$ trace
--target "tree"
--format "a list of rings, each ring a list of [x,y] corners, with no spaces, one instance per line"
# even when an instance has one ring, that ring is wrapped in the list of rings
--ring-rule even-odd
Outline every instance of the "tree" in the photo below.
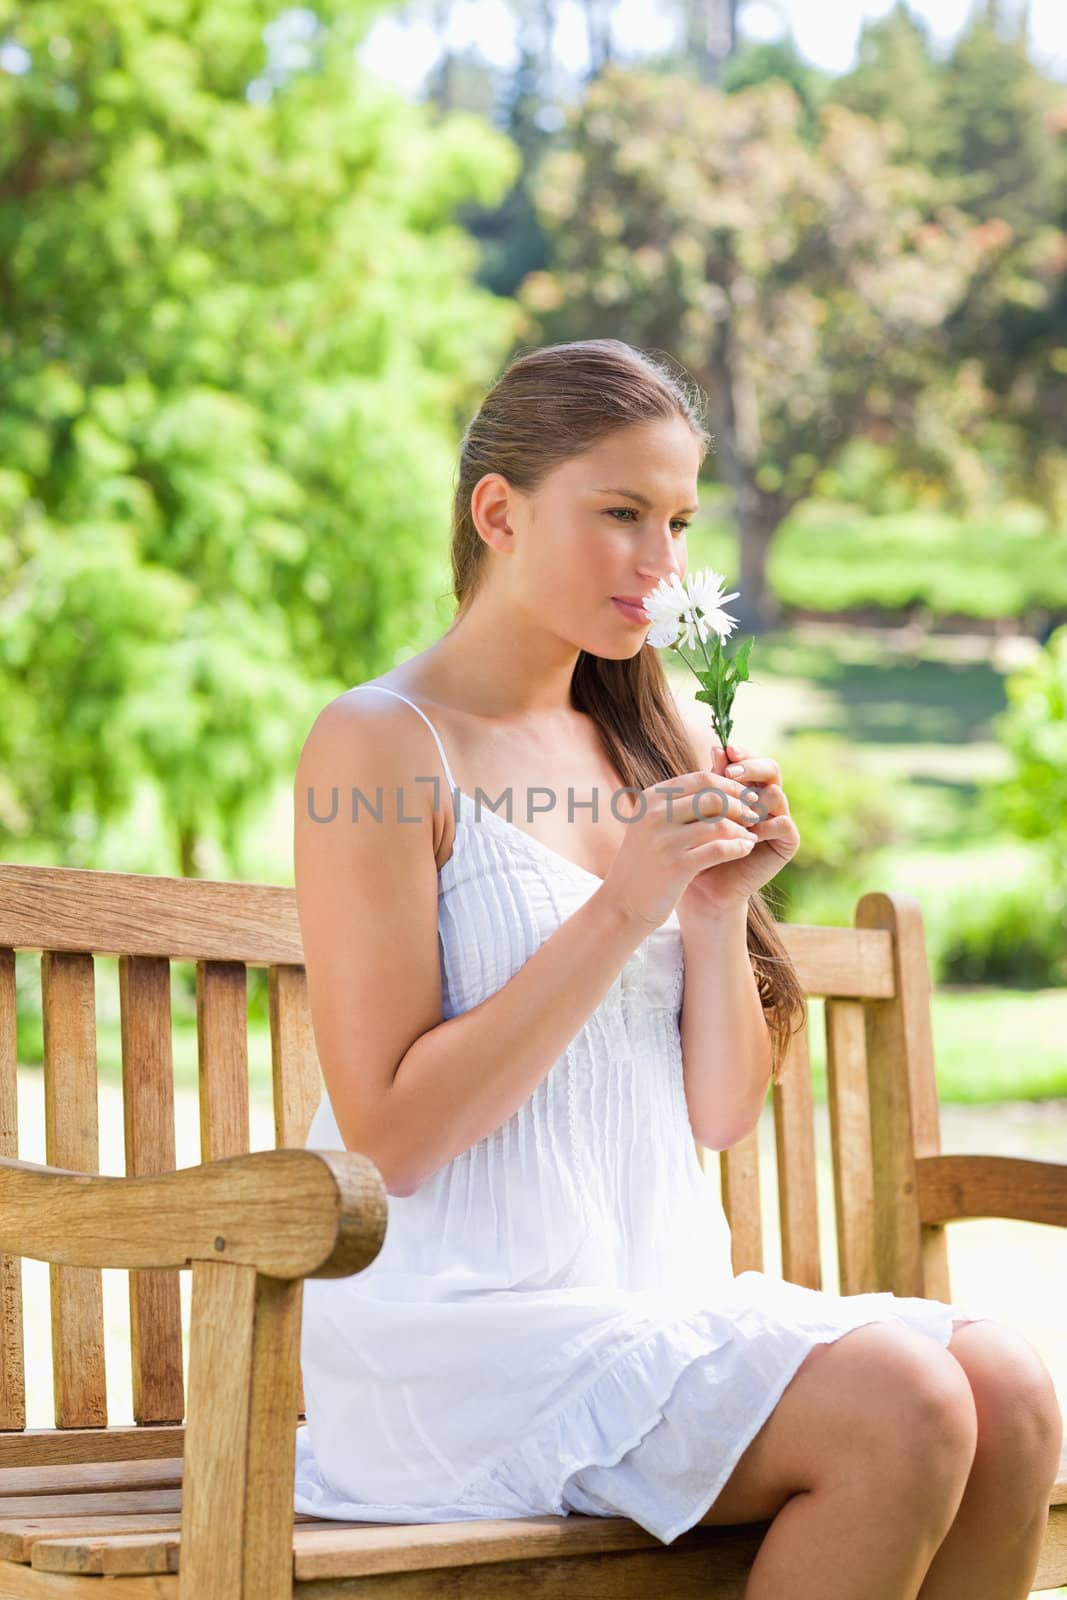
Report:
[[[738,20],[739,0],[683,0],[683,12],[686,54],[695,62],[699,81],[718,86],[722,84],[724,69],[735,53],[738,45]]]
[[[677,354],[708,393],[716,464],[733,491],[740,538],[741,620],[757,630],[777,621],[777,606],[766,578],[774,532],[846,442],[859,434],[911,439],[915,461],[955,478],[962,494],[975,461],[967,433],[983,415],[986,397],[978,375],[946,372],[944,327],[982,265],[989,242],[960,212],[939,204],[935,187],[921,170],[892,162],[890,137],[875,122],[835,105],[822,108],[820,139],[814,146],[802,136],[802,103],[780,80],[729,95],[678,79],[614,70],[593,84],[569,127],[570,147],[549,156],[536,184],[539,212],[552,241],[552,267],[528,276],[519,293],[529,320],[525,338],[612,335]]]
[[[446,518],[457,431],[513,334],[514,310],[472,284],[478,249],[453,221],[460,202],[494,203],[516,173],[515,149],[479,119],[410,105],[354,66],[354,49],[371,8],[329,3],[280,23],[267,0],[128,6],[124,0],[45,0],[17,14],[2,0],[0,34],[17,41],[26,71],[0,73],[0,588],[1,826],[82,865],[91,862],[102,825],[127,813],[139,778],[155,782],[181,872],[196,870],[196,840],[215,827],[233,852],[242,820],[293,761],[311,715],[327,696],[413,649],[438,621],[437,600],[447,588]]]
[[[980,369],[986,389],[996,398],[983,452],[1008,489],[1036,499],[1056,526],[1067,520],[1067,462],[1063,419],[1067,405],[1067,373],[1062,352],[1067,339],[1067,91],[1030,60],[1024,11],[1008,17],[1000,0],[981,0],[944,60],[934,55],[927,30],[901,1],[890,16],[863,29],[856,69],[830,86],[833,99],[892,127],[898,156],[928,166],[946,200],[981,226],[989,243],[983,272],[976,274],[947,326],[947,359],[960,370]]]

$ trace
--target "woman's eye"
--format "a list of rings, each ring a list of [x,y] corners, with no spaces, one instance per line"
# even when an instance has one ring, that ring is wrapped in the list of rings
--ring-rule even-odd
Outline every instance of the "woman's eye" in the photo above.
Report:
[[[613,516],[619,512],[636,516],[637,514],[635,508],[629,507],[621,507],[619,508],[612,508],[606,513]],[[673,519],[676,525],[682,533],[690,525],[686,519]]]

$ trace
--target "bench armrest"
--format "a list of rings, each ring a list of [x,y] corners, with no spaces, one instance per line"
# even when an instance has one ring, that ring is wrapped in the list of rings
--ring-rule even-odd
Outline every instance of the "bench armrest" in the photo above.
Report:
[[[1067,1164],[1007,1156],[954,1154],[921,1157],[915,1162],[919,1216],[921,1223],[942,1223],[963,1218],[1000,1218],[1067,1226]]]
[[[153,1176],[119,1177],[86,1174],[0,1156],[0,1252],[71,1266],[132,1269],[189,1267],[194,1260],[225,1261],[254,1267],[263,1276],[279,1279],[343,1277],[362,1270],[378,1255],[385,1237],[388,1192],[376,1166],[360,1152],[277,1149],[230,1157]]]

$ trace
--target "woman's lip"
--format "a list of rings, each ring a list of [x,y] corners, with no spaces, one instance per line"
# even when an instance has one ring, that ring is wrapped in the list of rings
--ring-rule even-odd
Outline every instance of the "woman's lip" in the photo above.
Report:
[[[647,626],[650,620],[645,613],[643,606],[631,604],[616,597],[612,597],[617,608],[627,619]]]

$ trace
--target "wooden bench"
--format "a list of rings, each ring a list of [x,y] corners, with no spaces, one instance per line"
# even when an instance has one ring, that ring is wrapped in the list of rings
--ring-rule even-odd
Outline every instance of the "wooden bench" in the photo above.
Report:
[[[418,1525],[325,1522],[293,1515],[294,1431],[301,1413],[299,1333],[303,1278],[361,1271],[382,1247],[388,1200],[376,1167],[357,1152],[305,1152],[302,1144],[321,1093],[292,888],[0,864],[0,1252],[0,1596],[280,1600],[280,1596],[463,1597],[560,1596],[738,1595],[769,1523],[720,1528],[698,1524],[667,1546],[626,1518],[556,1517]],[[1067,1225],[1067,1165],[990,1156],[941,1155],[932,1050],[929,981],[919,904],[908,895],[868,893],[857,902],[854,928],[785,924],[782,931],[807,993],[824,997],[840,1293],[880,1290],[950,1299],[945,1224],[960,1217],[1001,1217]],[[812,1091],[807,1027],[795,1037],[785,1083],[772,1091],[783,1275],[821,1289]],[[18,1160],[14,951],[41,951],[47,1167]],[[95,956],[118,957],[126,1178],[98,1174]],[[195,962],[201,1165],[175,1169],[170,962]],[[55,1428],[26,1428],[20,1255],[49,1261]],[[267,967],[276,1147],[249,1154],[246,968]],[[757,1132],[718,1158],[736,1271],[763,1267]],[[107,1425],[101,1268],[129,1268],[133,1426]],[[1060,1468],[1037,1584],[1045,1590],[1067,1581],[1067,1470]],[[193,1274],[186,1393],[178,1270]]]

